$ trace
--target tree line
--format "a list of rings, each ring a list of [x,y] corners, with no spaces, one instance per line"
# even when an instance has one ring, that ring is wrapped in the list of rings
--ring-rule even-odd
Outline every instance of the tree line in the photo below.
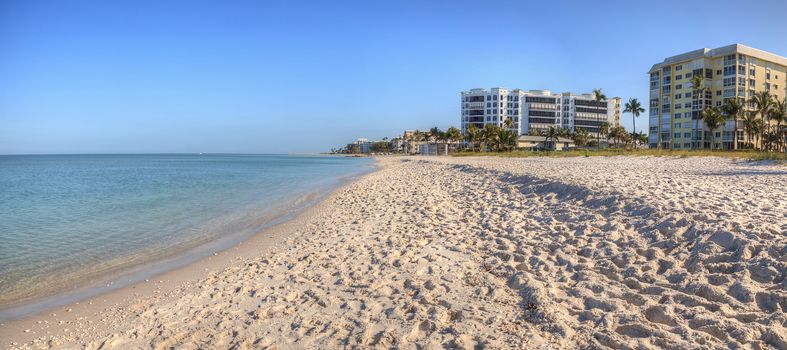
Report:
[[[733,134],[733,144],[738,145],[739,119],[742,124],[745,137],[743,148],[770,151],[775,150],[784,152],[787,134],[781,124],[787,120],[787,98],[781,101],[774,98],[769,91],[760,91],[755,93],[748,99],[736,97],[725,99],[722,106],[704,106],[695,120],[695,130],[692,134],[692,149],[701,148],[698,130],[700,121],[704,122],[710,132],[710,148],[713,149],[715,144],[715,130],[723,125],[729,119],[733,119],[734,123]],[[704,76],[695,74],[692,78],[693,96],[699,105],[699,100],[708,89],[704,84]]]

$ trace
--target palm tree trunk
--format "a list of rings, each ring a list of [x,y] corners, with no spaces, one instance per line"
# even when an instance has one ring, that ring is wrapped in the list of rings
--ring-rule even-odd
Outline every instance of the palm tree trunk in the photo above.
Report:
[[[767,127],[765,123],[765,114],[764,110],[761,114],[762,123],[763,127],[761,128],[759,138],[759,142],[761,150],[765,150],[764,143],[764,134]]]
[[[733,145],[732,150],[737,150],[738,148],[737,139],[738,133],[737,135],[738,127],[738,123],[737,125],[738,119],[737,113],[734,117],[734,128],[733,141]]]

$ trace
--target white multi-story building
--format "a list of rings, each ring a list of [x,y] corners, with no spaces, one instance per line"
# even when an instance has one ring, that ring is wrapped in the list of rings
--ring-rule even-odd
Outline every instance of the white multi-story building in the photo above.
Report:
[[[547,90],[534,90],[526,91],[518,89],[511,90],[501,87],[488,90],[484,89],[474,89],[462,92],[462,109],[461,125],[463,134],[471,124],[481,129],[487,124],[491,124],[504,127],[507,119],[511,119],[514,131],[521,135],[526,134],[532,129],[546,130],[550,127],[565,128],[575,132],[578,127],[594,134],[605,121],[615,127],[619,121],[620,109],[620,98],[616,97],[600,102],[596,102],[592,94],[576,94],[568,93],[554,94]]]

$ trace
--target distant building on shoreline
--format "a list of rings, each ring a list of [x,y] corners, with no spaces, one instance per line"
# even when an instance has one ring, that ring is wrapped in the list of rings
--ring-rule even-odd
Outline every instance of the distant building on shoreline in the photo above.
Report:
[[[370,149],[372,142],[365,138],[358,138],[357,140],[347,145],[347,149],[352,153],[358,153],[365,154],[370,153]]]
[[[787,58],[739,44],[735,44],[714,49],[705,48],[669,57],[651,67],[649,85],[650,96],[649,105],[649,147],[679,149],[702,148],[710,148],[711,137],[710,132],[701,121],[700,111],[705,107],[722,106],[725,100],[735,98],[747,100],[757,92],[767,91],[777,100],[783,100],[787,94]],[[732,149],[742,148],[746,141],[743,124],[739,117],[738,128],[737,145],[733,145],[733,136],[735,128],[734,120],[729,120],[720,128],[714,131],[715,148]],[[695,99],[693,95],[692,76],[699,74],[703,76],[705,91],[701,99]],[[755,137],[752,142],[758,144],[762,141]],[[746,104],[750,112],[753,106]]]
[[[481,129],[487,124],[492,124],[505,128],[505,120],[511,119],[514,127],[509,130],[516,131],[520,135],[527,134],[530,130],[537,129],[544,131],[551,127],[564,128],[574,131],[579,128],[584,129],[592,134],[597,132],[600,126],[606,122],[612,127],[619,125],[621,100],[618,96],[601,102],[596,102],[592,94],[580,94],[566,93],[554,94],[547,90],[532,90],[528,91],[498,87],[488,90],[479,88],[461,92],[461,129],[463,134],[471,124]]]

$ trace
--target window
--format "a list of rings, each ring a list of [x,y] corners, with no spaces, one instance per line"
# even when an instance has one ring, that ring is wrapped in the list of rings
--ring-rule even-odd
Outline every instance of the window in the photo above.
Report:
[[[488,101],[492,101],[490,100],[492,99],[490,95],[487,95],[487,96],[486,100]]]
[[[681,113],[676,113],[674,116],[675,119],[680,119],[682,115]],[[677,110],[677,105],[676,108]]]
[[[491,109],[487,109],[487,114],[492,114]]]
[[[721,90],[717,90],[716,92],[716,96],[721,96],[722,92]]]
[[[684,138],[689,138],[691,137],[691,133],[689,132],[685,132],[683,135]]]
[[[674,133],[674,138],[680,138],[681,134],[679,133]]]
[[[681,90],[682,88],[682,84],[678,84],[675,86],[676,90]]]
[[[685,78],[688,79],[692,77],[692,73],[685,73]]]
[[[682,65],[677,65],[679,66],[676,66],[675,70],[677,71],[681,71],[682,69]]]
[[[752,68],[752,69],[749,70],[749,75],[751,76],[755,76],[756,70]]]
[[[489,107],[491,107],[491,102],[487,102],[486,106]]]
[[[497,101],[498,99],[498,95],[493,95],[493,100]]]
[[[683,76],[681,75],[677,75],[675,79],[677,80],[681,80]]]
[[[722,74],[722,70],[717,70],[716,73],[716,75],[721,75]]]
[[[671,112],[671,106],[670,104],[669,104],[662,105],[662,111],[665,113]]]
[[[770,74],[771,76],[770,72],[766,72],[766,80],[769,80],[770,78]]]

